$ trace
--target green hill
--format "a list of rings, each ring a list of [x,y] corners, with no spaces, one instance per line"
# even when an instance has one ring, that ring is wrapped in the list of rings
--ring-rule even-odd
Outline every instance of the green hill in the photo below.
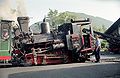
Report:
[[[113,22],[109,20],[103,19],[105,18],[97,17],[93,16],[82,13],[68,12],[69,13],[75,15],[78,19],[81,18],[90,18],[93,26],[101,27],[103,25],[107,28],[109,28],[112,24]]]
[[[40,25],[41,21],[37,22],[31,25],[30,28],[34,33],[37,33],[41,32],[40,29]]]
[[[66,11],[67,14],[73,15],[77,18],[75,19],[84,18],[90,18],[92,23],[93,28],[102,28],[102,26],[104,26],[106,30],[108,28],[112,25],[113,22],[100,17],[97,17],[89,15],[83,13],[79,13]],[[34,33],[35,32],[40,32],[39,28],[40,26],[39,27],[40,23],[41,22],[36,22],[36,23],[30,26]]]

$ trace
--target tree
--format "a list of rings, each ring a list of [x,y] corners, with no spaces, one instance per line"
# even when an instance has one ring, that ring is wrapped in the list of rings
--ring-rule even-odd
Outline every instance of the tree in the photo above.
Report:
[[[0,21],[1,20],[4,18],[0,17]]]
[[[54,11],[50,9],[49,10],[48,16],[51,18],[56,17],[58,14],[58,10],[54,10]]]
[[[51,18],[50,19],[49,22],[51,26],[52,27],[56,28],[58,25],[62,25],[61,24],[70,22],[71,19],[75,19],[76,17],[76,16],[67,11],[66,12],[62,12],[58,13],[58,10],[53,10],[49,9],[49,11],[47,15],[47,17]]]
[[[73,15],[70,13],[66,11],[66,12],[59,13],[58,19],[59,17],[59,22],[60,24],[65,23],[71,22],[70,21],[71,19],[75,19],[76,17],[77,16]]]
[[[107,28],[104,26],[106,25],[102,25],[102,32],[105,32]]]
[[[93,30],[99,32],[104,33],[105,32],[107,28],[106,29],[105,25],[101,25],[103,26],[93,26]]]
[[[100,26],[93,26],[93,30],[99,32],[103,31],[102,30]]]
[[[58,10],[54,10],[54,11],[50,9],[49,10],[48,15],[47,13],[48,18],[50,18],[49,22],[52,27],[55,27],[56,25],[57,20]]]

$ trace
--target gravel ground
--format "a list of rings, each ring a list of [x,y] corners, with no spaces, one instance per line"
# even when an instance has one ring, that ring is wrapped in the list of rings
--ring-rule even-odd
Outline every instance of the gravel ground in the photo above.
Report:
[[[107,62],[95,63],[90,62],[86,63],[80,63],[68,64],[54,65],[38,66],[26,67],[22,67],[6,68],[1,68],[0,71],[0,78],[120,78],[120,63],[118,62]]]
[[[102,61],[99,63],[94,63],[90,61],[89,61],[85,63],[77,63],[67,64],[51,65],[39,66],[23,67],[16,67],[4,68],[0,68],[0,78],[120,78],[120,59],[118,60],[117,61],[117,62],[110,61],[106,62],[107,61]],[[106,54],[102,54],[101,57],[101,59],[107,59],[116,58],[120,57],[120,55]],[[93,56],[91,56],[91,60],[93,60],[96,58]]]

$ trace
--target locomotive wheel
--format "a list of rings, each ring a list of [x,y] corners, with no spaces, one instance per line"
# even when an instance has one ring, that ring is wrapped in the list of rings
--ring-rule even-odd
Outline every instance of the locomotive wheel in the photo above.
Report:
[[[32,63],[30,59],[28,62],[27,60],[24,64],[23,62],[23,66],[32,66]]]
[[[64,55],[63,58],[63,63],[66,63],[64,64],[69,63],[69,57],[66,55]]]
[[[79,61],[83,63],[86,61],[86,58],[82,57],[81,58],[80,56]]]
[[[11,64],[12,62],[12,66],[16,66],[14,67],[19,66],[23,66],[23,60],[19,60],[21,59],[17,60],[12,60]]]

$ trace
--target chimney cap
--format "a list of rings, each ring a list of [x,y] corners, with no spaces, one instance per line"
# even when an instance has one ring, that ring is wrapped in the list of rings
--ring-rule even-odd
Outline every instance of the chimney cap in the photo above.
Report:
[[[29,17],[17,17],[17,20],[29,20]]]

